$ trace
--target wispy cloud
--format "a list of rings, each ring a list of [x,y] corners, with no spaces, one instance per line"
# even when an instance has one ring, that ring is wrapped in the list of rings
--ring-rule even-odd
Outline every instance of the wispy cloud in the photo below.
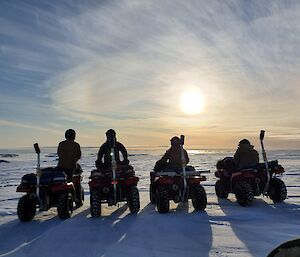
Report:
[[[22,128],[29,129],[33,130],[33,132],[37,130],[42,131],[48,132],[56,134],[62,134],[61,131],[47,127],[48,126],[42,127],[44,126],[39,126],[28,124],[21,123],[9,121],[7,120],[0,120],[0,125],[2,126],[6,126],[16,128]]]
[[[83,134],[95,134],[109,127],[115,127],[131,138],[127,142],[134,142],[134,134],[146,135],[160,140],[180,131],[190,134],[200,142],[207,137],[214,141],[209,132],[221,133],[231,139],[236,137],[236,131],[254,134],[262,127],[282,136],[286,130],[294,128],[295,138],[299,132],[298,112],[300,92],[299,83],[300,5],[298,1],[154,1],[119,1],[87,2],[75,1],[71,4],[67,1],[47,2],[33,6],[18,2],[5,2],[2,15],[0,33],[1,73],[0,86],[6,96],[38,102],[42,109],[47,109],[51,123],[60,123],[66,127],[72,125],[81,129]],[[180,94],[190,87],[199,89],[203,93],[206,104],[206,112],[194,117],[187,117],[182,114],[179,107]],[[40,120],[42,115],[37,112],[36,121]],[[15,18],[18,13],[24,17]],[[2,117],[7,118],[2,112]]]

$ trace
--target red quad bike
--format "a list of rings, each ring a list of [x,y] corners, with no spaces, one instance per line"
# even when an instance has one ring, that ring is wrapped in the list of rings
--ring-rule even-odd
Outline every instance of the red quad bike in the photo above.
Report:
[[[67,177],[62,169],[51,167],[40,169],[40,150],[38,144],[34,144],[35,149],[38,156],[37,167],[37,174],[32,173],[24,175],[22,178],[21,183],[17,188],[16,192],[22,192],[27,193],[19,199],[17,210],[18,217],[20,221],[25,222],[32,220],[36,213],[36,207],[41,211],[46,211],[53,207],[57,207],[58,216],[62,219],[70,218],[73,211],[73,206],[75,201],[76,207],[79,207],[83,205],[84,197],[84,192],[81,183],[82,178],[80,172],[75,173],[73,176],[72,182],[67,181]]]
[[[249,206],[253,203],[254,197],[262,194],[268,196],[275,203],[284,201],[287,197],[287,190],[283,181],[276,176],[285,172],[283,167],[279,165],[277,160],[269,162],[267,160],[266,153],[264,148],[263,141],[265,131],[261,130],[260,137],[264,162],[265,163],[260,163],[254,168],[245,169],[241,170],[237,170],[232,157],[227,157],[217,162],[217,170],[214,175],[219,178],[215,185],[215,189],[216,193],[219,198],[227,199],[229,193],[234,193],[238,202],[242,206]]]
[[[162,171],[156,172],[150,172],[150,202],[156,205],[159,213],[165,213],[169,212],[170,204],[170,200],[172,200],[176,203],[183,202],[188,202],[188,199],[191,199],[193,206],[195,210],[205,210],[207,203],[207,198],[206,193],[204,187],[200,183],[202,181],[206,181],[206,177],[201,175],[201,171],[196,171],[194,167],[190,166],[186,166],[183,164],[183,167],[178,169],[166,169]],[[181,139],[181,155],[183,159],[183,163],[185,162],[183,151],[184,137],[182,134]]]
[[[114,151],[115,141],[111,143],[112,167],[104,169],[98,170],[92,170],[89,183],[90,191],[90,211],[92,217],[99,217],[101,214],[101,204],[106,202],[109,206],[116,205],[120,202],[127,202],[129,207],[130,212],[136,214],[140,209],[139,191],[138,190],[137,185],[139,178],[135,176],[135,173],[131,165],[117,165],[115,159]]]

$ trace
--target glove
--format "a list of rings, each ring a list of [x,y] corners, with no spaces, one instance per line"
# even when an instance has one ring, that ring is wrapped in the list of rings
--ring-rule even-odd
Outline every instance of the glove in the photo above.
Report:
[[[122,163],[122,165],[129,165],[129,160],[123,160]]]

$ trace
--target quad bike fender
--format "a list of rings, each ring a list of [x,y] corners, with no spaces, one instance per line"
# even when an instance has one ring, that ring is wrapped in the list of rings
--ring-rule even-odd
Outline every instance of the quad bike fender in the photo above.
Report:
[[[202,182],[200,181],[206,181],[206,177],[204,176],[195,176],[197,177],[190,178],[188,179],[188,183],[192,185],[199,184]]]
[[[231,181],[243,179],[241,178],[248,178],[246,179],[254,178],[256,177],[256,173],[254,172],[252,171],[254,170],[243,170],[245,171],[240,171],[232,174],[231,179]]]
[[[102,184],[99,180],[93,180],[89,181],[89,187],[91,188],[95,188],[102,187],[103,186],[103,182]]]
[[[285,172],[285,169],[280,165],[277,166],[273,169],[272,170],[273,173],[277,174],[281,174]]]
[[[69,191],[73,193],[75,192],[74,184],[72,182],[68,182],[66,183],[53,185],[51,188],[52,193],[53,192],[64,191]]]
[[[129,177],[129,178],[125,180],[125,185],[130,186],[136,186],[139,180],[139,178],[134,176],[135,177]]]
[[[257,176],[256,177],[256,173],[248,171],[242,171],[234,173],[233,172],[231,179],[231,187],[233,191],[235,190],[235,186],[239,184],[240,181],[246,181],[250,183],[251,185],[250,181],[254,181]]]
[[[165,176],[159,176],[161,177],[156,177],[154,180],[155,183],[161,184],[170,185],[174,184],[174,179],[173,177]]]

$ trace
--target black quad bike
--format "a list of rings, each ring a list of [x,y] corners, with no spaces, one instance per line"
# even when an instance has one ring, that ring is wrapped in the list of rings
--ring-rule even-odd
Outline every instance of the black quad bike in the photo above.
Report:
[[[268,162],[263,143],[264,135],[265,131],[262,130],[260,134],[260,138],[264,163],[260,163],[254,168],[239,170],[236,168],[232,157],[227,157],[217,162],[217,170],[214,175],[219,178],[215,185],[215,189],[216,193],[219,198],[227,199],[229,193],[234,193],[238,202],[242,206],[249,206],[253,203],[254,197],[262,194],[269,197],[275,203],[284,201],[287,197],[287,190],[283,181],[276,176],[285,172],[283,167],[279,165],[277,160]]]
[[[181,155],[183,159],[183,167],[175,169],[166,169],[158,172],[154,171],[150,172],[150,202],[156,205],[159,213],[165,213],[169,212],[170,204],[170,200],[172,200],[176,203],[183,202],[188,202],[188,199],[191,199],[193,206],[195,210],[205,210],[207,203],[207,198],[206,193],[204,187],[200,184],[202,181],[206,181],[206,177],[201,175],[201,171],[196,171],[194,167],[190,166],[185,166],[184,161],[185,163],[183,151],[184,137],[182,134],[181,139]]]
[[[68,181],[65,171],[56,167],[40,168],[40,150],[38,144],[34,144],[35,150],[38,156],[37,167],[37,174],[32,173],[22,176],[21,184],[17,188],[16,192],[22,192],[27,193],[19,199],[17,210],[18,217],[20,221],[25,222],[32,220],[36,213],[37,207],[41,211],[46,211],[53,207],[57,207],[58,216],[63,219],[70,218],[73,211],[74,202],[77,208],[83,205],[84,197],[84,192],[81,183],[82,178],[81,175],[81,169],[73,175],[72,181]]]
[[[104,168],[100,170],[92,170],[89,183],[90,191],[90,211],[92,217],[99,217],[101,214],[101,204],[106,203],[108,204],[108,206],[116,205],[120,202],[127,202],[131,213],[136,214],[140,209],[140,205],[139,192],[137,186],[139,179],[135,174],[133,167],[130,165],[117,165],[114,154],[115,152],[114,148],[115,144],[115,140],[114,142],[110,142],[111,146],[112,167],[108,168]]]

